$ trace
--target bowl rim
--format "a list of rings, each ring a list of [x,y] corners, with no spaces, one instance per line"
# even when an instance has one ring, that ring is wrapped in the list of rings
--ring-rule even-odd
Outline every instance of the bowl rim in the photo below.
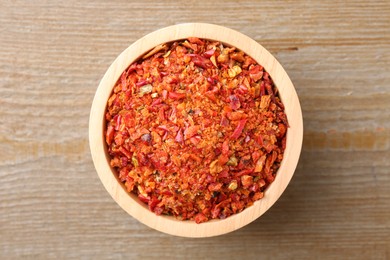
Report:
[[[185,237],[207,237],[221,235],[238,229],[252,222],[263,214],[277,201],[288,185],[295,171],[301,151],[303,138],[303,124],[301,108],[296,91],[288,75],[276,58],[258,43],[249,37],[239,32],[229,28],[213,24],[201,23],[186,23],[166,27],[150,33],[137,40],[121,53],[110,66],[101,80],[97,89],[92,103],[89,121],[89,143],[93,162],[99,177],[105,188],[122,209],[142,223],[154,229],[168,234]],[[285,106],[285,112],[289,121],[289,127],[287,131],[286,146],[283,159],[276,175],[274,182],[269,185],[263,198],[257,201],[251,206],[239,213],[222,220],[212,220],[197,225],[194,221],[184,221],[178,220],[171,216],[157,216],[152,212],[133,194],[128,193],[109,164],[109,160],[104,137],[105,115],[107,101],[115,84],[124,70],[133,62],[159,44],[184,39],[189,37],[195,37],[218,41],[237,48],[243,51],[257,61],[270,75],[278,89],[280,97]]]

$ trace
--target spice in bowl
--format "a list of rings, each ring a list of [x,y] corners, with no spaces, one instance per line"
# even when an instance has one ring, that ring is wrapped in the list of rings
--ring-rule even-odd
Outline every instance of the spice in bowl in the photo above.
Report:
[[[116,170],[119,180],[123,182],[128,192],[132,192],[156,214],[172,215],[181,220],[194,220],[197,224],[213,219],[223,219],[242,211],[264,196],[265,189],[274,181],[275,175],[281,163],[286,145],[287,118],[278,91],[269,75],[260,64],[243,52],[233,47],[229,47],[220,42],[196,38],[187,39],[159,45],[129,66],[122,74],[117,82],[107,103],[105,140],[107,144],[111,167]]]

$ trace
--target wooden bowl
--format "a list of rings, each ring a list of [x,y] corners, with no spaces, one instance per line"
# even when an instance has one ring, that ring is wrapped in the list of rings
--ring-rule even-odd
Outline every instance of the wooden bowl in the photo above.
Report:
[[[150,227],[169,234],[186,237],[209,237],[224,234],[238,229],[255,220],[268,210],[278,199],[286,188],[293,175],[299,159],[303,136],[303,124],[300,104],[292,82],[283,68],[275,58],[262,46],[250,38],[238,32],[228,28],[210,24],[198,23],[176,25],[160,29],[145,36],[135,42],[120,54],[107,70],[99,85],[94,98],[90,114],[89,129],[89,135],[90,147],[94,164],[103,185],[117,203],[127,212],[136,219]],[[212,220],[198,225],[193,221],[182,221],[170,216],[158,216],[151,212],[144,203],[140,202],[136,196],[128,193],[109,164],[109,157],[104,137],[105,118],[106,104],[114,86],[121,74],[128,66],[157,45],[168,42],[184,39],[190,37],[196,37],[219,41],[227,45],[234,46],[254,58],[270,75],[279,91],[289,123],[286,146],[284,157],[274,181],[267,189],[263,198],[257,201],[251,206],[239,213],[222,220]]]

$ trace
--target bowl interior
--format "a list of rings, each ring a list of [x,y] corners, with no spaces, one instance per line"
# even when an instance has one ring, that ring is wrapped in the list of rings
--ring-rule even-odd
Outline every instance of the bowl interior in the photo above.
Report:
[[[255,41],[244,35],[228,28],[210,24],[190,23],[192,24],[181,24],[161,29],[145,36],[134,43],[119,55],[106,72],[100,83],[95,95],[91,110],[89,128],[90,149],[96,170],[104,186],[116,202],[127,212],[141,222],[155,229],[169,234],[188,237],[205,237],[219,235],[230,232],[246,225],[259,217],[272,206],[284,191],[292,177],[299,159],[302,144],[303,128],[301,109],[297,95],[293,85],[287,74],[279,63],[268,51]],[[253,206],[222,220],[211,220],[205,223],[197,224],[193,221],[181,221],[169,216],[157,216],[143,203],[139,201],[136,195],[127,193],[126,189],[110,166],[110,160],[104,138],[105,118],[105,113],[108,99],[114,86],[122,73],[132,63],[159,44],[180,40],[189,37],[195,37],[218,41],[230,46],[233,46],[243,51],[257,61],[270,75],[278,89],[280,97],[285,107],[285,112],[289,121],[289,126],[287,133],[286,148],[284,152],[284,158],[276,175],[274,182],[269,185],[263,198],[255,202]]]

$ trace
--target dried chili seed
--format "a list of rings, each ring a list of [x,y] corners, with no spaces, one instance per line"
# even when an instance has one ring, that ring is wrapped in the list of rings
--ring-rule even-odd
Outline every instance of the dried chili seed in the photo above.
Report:
[[[229,190],[233,190],[237,189],[238,185],[236,180],[234,180],[229,184],[228,188]]]
[[[110,164],[118,173],[118,177],[124,184],[128,192],[132,192],[157,215],[168,214],[184,220],[190,219],[200,223],[217,218],[223,219],[243,210],[264,196],[263,192],[274,179],[281,162],[286,143],[286,134],[288,127],[287,118],[276,88],[268,73],[254,60],[243,52],[219,43],[193,37],[185,40],[157,46],[123,72],[107,102],[105,138],[111,158]]]

